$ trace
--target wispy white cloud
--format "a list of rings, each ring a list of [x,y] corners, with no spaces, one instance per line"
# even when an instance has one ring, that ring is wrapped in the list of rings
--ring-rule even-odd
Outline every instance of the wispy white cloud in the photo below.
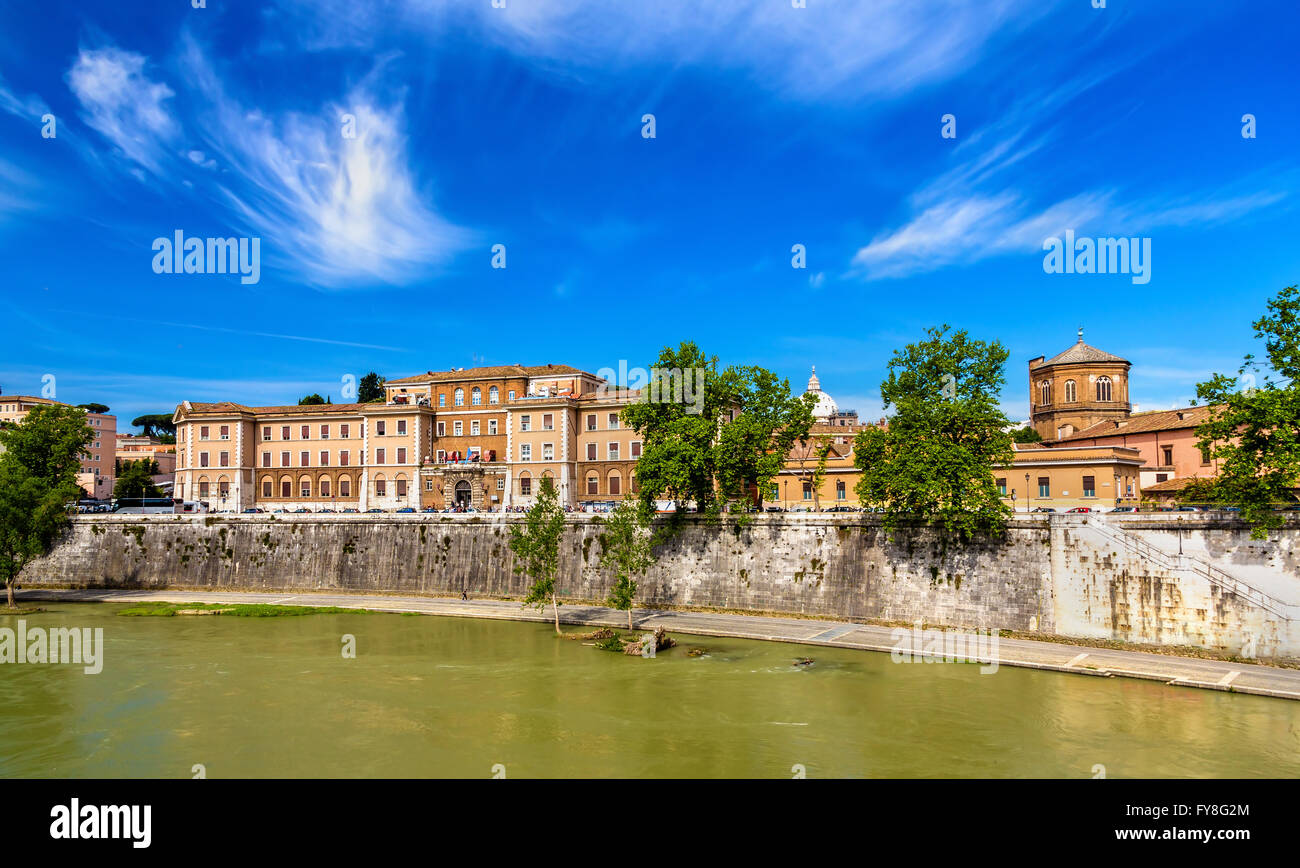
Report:
[[[1185,195],[1156,194],[1125,201],[1115,189],[1090,189],[1065,198],[1045,197],[1032,189],[1031,182],[1042,176],[1029,161],[1053,144],[1052,130],[1029,135],[1038,118],[1049,116],[1045,108],[1061,108],[1078,95],[1104,81],[1113,70],[1021,102],[1009,109],[1002,121],[974,134],[952,150],[952,166],[913,192],[907,199],[905,222],[880,233],[853,255],[849,274],[867,280],[906,276],[1015,252],[1041,252],[1044,239],[1072,230],[1078,233],[1093,227],[1107,235],[1147,232],[1157,228],[1207,225],[1235,220],[1285,199],[1296,180],[1294,172],[1272,178],[1269,192],[1248,188],[1256,182],[1251,178],[1221,190]]]
[[[1024,28],[1051,4],[1022,0],[990,0],[976,5],[962,0],[816,0],[799,9],[786,0],[711,0],[707,3],[617,2],[606,0],[512,0],[497,9],[491,3],[449,4],[442,0],[406,0],[364,5],[347,0],[281,0],[277,12],[292,22],[304,46],[355,48],[394,30],[440,35],[453,28],[472,28],[481,37],[560,74],[593,78],[597,72],[642,67],[707,67],[746,74],[768,90],[796,99],[854,98],[898,94],[945,79],[968,67],[985,52],[995,35]]]
[[[48,106],[39,96],[32,94],[24,96],[19,95],[8,86],[4,78],[0,75],[0,111],[4,111],[17,116],[30,119],[35,123],[45,114],[49,112]]]
[[[146,70],[147,59],[143,55],[109,46],[101,48],[81,50],[65,77],[69,87],[81,105],[83,120],[122,152],[126,158],[156,175],[164,174],[163,164],[170,156],[170,144],[178,138],[180,130],[168,101],[176,94],[167,84],[150,78]]]
[[[330,289],[373,283],[403,284],[418,279],[472,242],[472,234],[439,214],[428,191],[420,187],[413,168],[400,102],[382,105],[373,93],[383,84],[375,74],[337,101],[277,115],[246,105],[229,93],[199,44],[185,35],[173,87],[154,73],[145,57],[113,47],[82,50],[66,75],[68,84],[82,105],[84,121],[113,145],[124,159],[119,168],[143,181],[179,182],[196,195],[211,195],[241,231],[262,237],[262,256],[272,268],[281,268],[312,285]],[[353,116],[355,136],[344,136],[343,115]],[[184,114],[169,110],[177,101],[185,103]],[[206,181],[194,174],[195,168],[207,169]]]

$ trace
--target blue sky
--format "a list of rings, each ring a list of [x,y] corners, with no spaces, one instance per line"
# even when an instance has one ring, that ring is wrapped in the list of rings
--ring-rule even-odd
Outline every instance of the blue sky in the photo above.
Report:
[[[60,401],[109,403],[122,426],[139,413],[170,411],[181,399],[290,404],[309,391],[340,397],[342,378],[375,369],[387,376],[478,364],[565,362],[587,369],[649,364],[663,345],[691,338],[726,362],[765,364],[801,389],[811,365],[840,405],[879,415],[879,383],[893,349],[946,322],[1010,349],[1004,407],[1016,419],[1027,413],[1026,361],[1067,348],[1082,324],[1088,342],[1134,361],[1132,395],[1144,410],[1185,404],[1206,373],[1235,370],[1267,297],[1300,278],[1297,212],[1299,124],[1294,56],[1300,21],[1291,2],[1110,2],[1096,10],[1089,0],[899,0],[892,2],[729,0],[704,3],[564,0],[338,2],[87,4],[55,1],[0,10],[0,237],[8,327],[0,367],[5,394],[37,393],[52,374]],[[1151,282],[1136,286],[1128,275],[1045,274],[1042,240],[1070,229],[1080,236],[1142,236],[1152,241]],[[152,242],[179,229],[189,236],[260,237],[261,281],[245,286],[236,275],[154,274]],[[807,269],[792,268],[792,245],[806,245]],[[506,269],[491,268],[494,244],[506,245]],[[956,139],[939,135],[947,113],[956,116]],[[656,138],[642,137],[643,114],[655,114]],[[1245,113],[1256,116],[1256,138],[1242,138]],[[55,138],[42,137],[44,114],[56,117]],[[342,115],[355,116],[355,139],[343,136]]]

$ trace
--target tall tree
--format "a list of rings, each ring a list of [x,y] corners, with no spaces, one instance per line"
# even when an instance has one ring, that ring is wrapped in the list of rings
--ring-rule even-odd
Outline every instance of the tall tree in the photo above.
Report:
[[[1238,506],[1244,519],[1252,525],[1252,538],[1261,539],[1282,524],[1282,517],[1276,510],[1280,504],[1296,502],[1296,491],[1300,483],[1300,292],[1294,284],[1282,290],[1266,304],[1268,313],[1252,324],[1256,338],[1264,341],[1267,361],[1264,365],[1251,354],[1246,355],[1236,377],[1219,374],[1197,386],[1197,399],[1212,405],[1211,417],[1197,428],[1198,444],[1207,457],[1219,463],[1216,477],[1191,484],[1183,493],[1186,498]]]
[[[0,445],[5,449],[0,455],[0,578],[7,588],[8,608],[15,609],[13,585],[23,568],[32,560],[46,553],[68,520],[66,506],[81,495],[75,480],[82,460],[95,436],[82,409],[62,406],[38,406],[30,411],[21,423],[0,430]]]
[[[104,414],[109,413],[110,407],[101,403],[85,403],[77,405],[78,408],[85,410],[89,413]]]
[[[298,400],[298,405],[322,405],[326,404],[326,400],[317,393],[314,393],[303,397]]]
[[[357,399],[358,403],[370,403],[384,400],[385,395],[384,388],[385,379],[373,371],[363,376],[358,385]]]
[[[641,401],[624,408],[622,418],[642,436],[642,454],[636,469],[642,502],[649,505],[658,499],[695,502],[701,512],[718,515],[727,504],[749,496],[752,487],[762,491],[779,472],[794,441],[806,437],[812,422],[812,397],[792,395],[789,382],[758,366],[732,366],[720,371],[717,358],[705,355],[694,342],[686,341],[676,349],[665,347],[653,367],[655,373]]]
[[[996,486],[992,468],[1011,465],[1014,456],[1011,436],[1003,430],[1009,424],[998,404],[1008,352],[999,342],[987,343],[970,338],[964,330],[949,334],[949,326],[927,329],[928,338],[895,353],[888,366],[888,378],[880,385],[884,406],[894,411],[886,427],[865,429],[855,439],[855,465],[863,471],[857,490],[862,503],[883,506],[885,525],[892,530],[907,518],[938,522],[946,531],[969,537],[978,533],[998,533],[1004,528],[1007,509]]]
[[[651,512],[644,502],[634,499],[624,499],[606,521],[602,538],[601,566],[613,573],[615,581],[606,600],[612,608],[627,611],[629,630],[634,630],[632,612],[634,600],[638,590],[637,576],[643,575],[654,562],[650,530]]]
[[[553,608],[556,633],[559,633],[557,578],[559,567],[559,549],[565,526],[565,514],[561,506],[551,477],[542,477],[535,503],[527,511],[523,525],[511,525],[509,545],[517,559],[515,570],[533,581],[523,603],[542,609],[549,600]]]

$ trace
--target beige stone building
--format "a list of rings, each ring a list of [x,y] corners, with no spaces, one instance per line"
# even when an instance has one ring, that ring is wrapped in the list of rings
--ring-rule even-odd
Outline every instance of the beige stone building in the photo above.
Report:
[[[1115,446],[1085,446],[1066,448],[1048,448],[1038,444],[1015,444],[1016,453],[1011,467],[994,468],[995,481],[1006,503],[1021,512],[1043,507],[1061,510],[1079,507],[1107,510],[1120,505],[1136,505],[1140,493],[1139,480],[1143,459],[1137,449]]]
[[[176,466],[176,444],[163,444],[159,438],[132,434],[117,434],[116,440],[115,458],[122,463],[141,460],[156,461],[158,465],[158,476],[165,475],[169,477],[174,474]]]

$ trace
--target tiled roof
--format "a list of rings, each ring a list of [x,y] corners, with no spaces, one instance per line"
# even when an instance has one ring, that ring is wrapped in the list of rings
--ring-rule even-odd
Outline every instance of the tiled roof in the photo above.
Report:
[[[1207,421],[1214,407],[1204,406],[1132,414],[1125,420],[1113,420],[1100,422],[1073,434],[1053,441],[1059,443],[1109,436],[1125,435],[1147,432],[1193,428]]]
[[[1147,486],[1142,487],[1141,492],[1146,493],[1175,492],[1183,490],[1187,485],[1199,477],[1177,477],[1166,481]]]
[[[472,368],[456,371],[427,372],[423,374],[387,380],[384,385],[402,385],[432,382],[444,382],[477,379],[490,379],[514,377],[535,377],[539,376],[584,374],[588,376],[593,376],[572,366],[551,364],[536,366],[506,365]]]
[[[1087,344],[1080,338],[1076,344],[1045,362],[1044,365],[1096,362],[1113,362],[1128,363],[1125,359],[1098,349]]]

